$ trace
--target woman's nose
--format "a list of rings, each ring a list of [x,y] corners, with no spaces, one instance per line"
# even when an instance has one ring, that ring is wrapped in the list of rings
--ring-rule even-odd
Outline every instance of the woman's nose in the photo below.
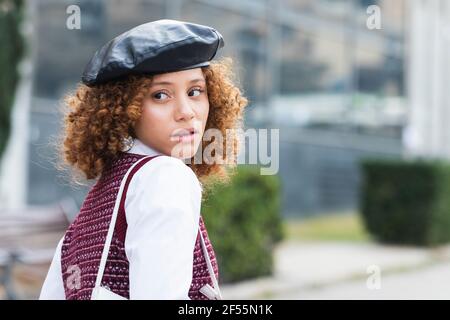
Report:
[[[180,98],[177,102],[176,112],[176,116],[177,120],[188,120],[192,119],[195,115],[195,113],[192,106],[190,101],[187,100],[189,99],[184,98]]]

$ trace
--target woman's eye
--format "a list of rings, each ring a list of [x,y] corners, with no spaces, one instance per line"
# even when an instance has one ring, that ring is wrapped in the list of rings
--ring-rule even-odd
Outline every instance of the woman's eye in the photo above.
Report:
[[[168,98],[170,96],[164,92],[158,92],[153,95],[153,97],[157,100],[164,100]],[[197,88],[198,89],[194,89],[189,92],[189,96],[191,96],[195,97],[200,95],[204,90]]]
[[[196,89],[194,89],[190,91],[190,93],[195,92],[197,92],[197,94],[191,95],[189,96],[198,96],[205,90],[202,90],[198,88]]]
[[[161,97],[164,96],[168,97],[169,96],[165,93],[163,92],[159,92],[155,94],[152,96],[158,100],[163,100],[165,99]]]

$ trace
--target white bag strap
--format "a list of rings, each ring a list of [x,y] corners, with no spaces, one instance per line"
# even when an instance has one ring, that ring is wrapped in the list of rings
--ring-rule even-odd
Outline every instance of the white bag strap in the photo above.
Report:
[[[218,299],[223,299],[220,290],[214,271],[212,266],[208,252],[206,246],[203,236],[202,230],[199,230],[201,239],[201,243],[204,255],[207,263],[208,271],[212,280],[213,284],[213,289],[215,289],[217,294]]]
[[[95,286],[94,288],[100,287],[103,276],[110,247],[117,217],[122,196],[123,191],[129,175],[136,165],[148,158],[152,156],[147,156],[140,159],[133,164],[128,170],[122,180],[120,186],[115,203],[112,216],[109,227],[105,243],[102,254],[98,272],[97,274]]]

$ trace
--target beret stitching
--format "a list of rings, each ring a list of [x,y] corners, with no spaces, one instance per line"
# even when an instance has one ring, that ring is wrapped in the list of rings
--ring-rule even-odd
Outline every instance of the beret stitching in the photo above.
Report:
[[[138,62],[134,60],[133,62],[135,66],[135,67],[139,64],[146,60],[148,57],[145,56],[150,52],[158,52],[164,49],[165,47],[172,46],[175,44],[189,40],[190,40],[194,38],[200,38],[197,36],[190,36],[190,37],[174,42],[169,43],[161,47],[155,49],[153,48],[142,53],[141,56],[144,59],[140,59],[142,60]]]
[[[217,38],[217,45],[215,51],[209,60],[212,60],[214,58],[218,51],[220,43],[220,38],[216,31],[213,28],[212,31],[216,34]]]
[[[121,67],[125,68],[123,69],[131,70],[133,69],[127,68],[127,66],[123,64],[123,61],[113,61],[109,63],[103,68],[98,71],[96,76],[94,80],[98,80],[98,78],[106,73],[117,69],[118,66],[120,70]]]

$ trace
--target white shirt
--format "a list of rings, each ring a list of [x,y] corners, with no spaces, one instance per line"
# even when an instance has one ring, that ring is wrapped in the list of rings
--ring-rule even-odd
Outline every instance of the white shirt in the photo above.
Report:
[[[193,255],[199,224],[202,187],[194,172],[182,160],[162,154],[135,139],[134,146],[127,152],[144,155],[161,155],[147,163],[138,170],[131,180],[128,190],[125,203],[126,218],[128,226],[125,239],[125,249],[129,264],[129,289],[130,299],[156,299],[189,300],[188,293],[192,281],[193,265]],[[49,270],[41,291],[39,299],[65,300],[65,294],[61,269],[61,248],[64,237],[59,241]]]

